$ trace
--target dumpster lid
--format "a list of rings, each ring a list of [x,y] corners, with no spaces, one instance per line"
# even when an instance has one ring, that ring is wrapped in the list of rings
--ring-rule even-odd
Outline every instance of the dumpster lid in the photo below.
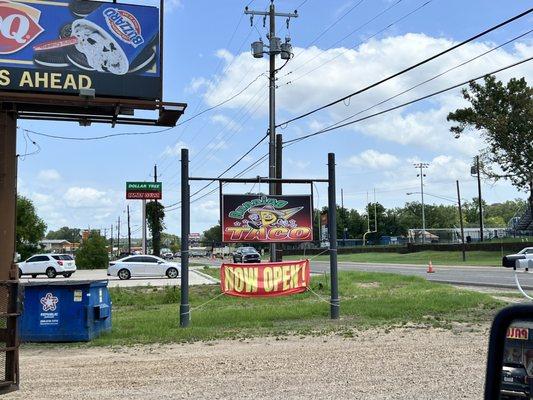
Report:
[[[107,286],[109,280],[70,280],[68,281],[43,281],[41,282],[37,281],[21,282],[20,285],[24,287],[39,286],[87,286],[85,285],[94,286]]]

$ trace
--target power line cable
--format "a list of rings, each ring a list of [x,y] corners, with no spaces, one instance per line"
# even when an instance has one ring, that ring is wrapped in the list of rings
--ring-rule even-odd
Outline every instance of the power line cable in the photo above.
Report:
[[[291,123],[306,117],[324,109],[332,106],[351,98],[356,95],[360,94],[388,81],[408,72],[448,53],[487,34],[531,13],[533,8],[532,8],[500,23],[457,44],[450,47],[449,48],[421,61],[402,70],[368,86],[332,102],[314,109],[310,111],[276,125],[276,127],[286,126]]]
[[[312,137],[345,127],[380,115],[384,114],[415,103],[435,96],[463,86],[469,83],[486,77],[525,63],[533,59],[533,57],[530,57],[517,62],[490,72],[454,85],[404,103],[358,119],[338,125],[340,124],[337,123],[316,132],[293,139],[284,142],[285,147]]]

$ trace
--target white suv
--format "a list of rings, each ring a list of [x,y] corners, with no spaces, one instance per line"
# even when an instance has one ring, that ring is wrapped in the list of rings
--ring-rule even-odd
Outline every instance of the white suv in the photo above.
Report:
[[[31,257],[24,262],[18,263],[19,273],[19,277],[26,275],[30,275],[34,278],[41,274],[45,274],[49,278],[54,278],[58,275],[62,275],[66,278],[70,277],[76,270],[75,262],[73,257],[67,254],[38,254]]]
[[[149,276],[166,276],[171,279],[179,278],[180,263],[170,262],[158,257],[150,255],[134,255],[109,263],[109,267],[107,271],[107,276],[118,276],[121,280],[128,279],[132,277]]]

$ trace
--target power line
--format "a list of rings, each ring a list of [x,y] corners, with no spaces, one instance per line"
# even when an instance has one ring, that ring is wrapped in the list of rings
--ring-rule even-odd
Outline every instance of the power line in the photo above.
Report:
[[[401,104],[361,118],[356,120],[344,123],[339,125],[338,123],[331,125],[328,127],[313,133],[283,142],[287,146],[307,139],[319,135],[351,125],[398,109],[435,96],[463,86],[469,83],[503,71],[527,62],[533,59],[533,57],[528,58],[520,61],[485,74],[465,81],[418,98]]]
[[[344,101],[356,95],[360,94],[416,68],[427,63],[464,45],[483,36],[512,22],[527,15],[533,11],[533,8],[530,9],[502,22],[453,46],[430,57],[423,60],[400,71],[383,79],[368,86],[332,102],[314,109],[310,111],[276,125],[276,127],[282,127],[329,107]]]
[[[369,107],[347,117],[341,120],[330,126],[330,127],[338,125],[363,113],[381,105],[390,101],[421,86],[438,78],[456,69],[461,67],[486,55],[515,41],[533,32],[533,29],[514,37],[499,45],[481,53],[476,56],[462,62],[438,74],[415,85],[381,101]]]

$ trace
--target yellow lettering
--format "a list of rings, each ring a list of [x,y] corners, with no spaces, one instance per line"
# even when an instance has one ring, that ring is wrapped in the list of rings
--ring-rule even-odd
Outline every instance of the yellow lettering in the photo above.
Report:
[[[8,86],[10,83],[9,71],[7,70],[0,70],[0,86]]]
[[[51,73],[50,76],[50,88],[56,89],[60,89],[62,88],[61,83],[61,74],[59,73]]]
[[[78,80],[79,84],[78,85],[79,89],[87,89],[92,87],[92,81],[90,77],[85,75],[79,75]]]
[[[73,75],[71,74],[67,74],[66,77],[63,87],[63,89],[66,89],[70,88],[74,90],[78,89],[77,88],[75,80]]]
[[[265,267],[263,271],[263,276],[264,286],[265,292],[271,292],[274,288],[273,276],[273,272],[271,267]]]
[[[245,268],[244,271],[245,291],[248,292],[257,292],[258,280],[258,268]]]
[[[35,74],[35,85],[36,87],[40,87],[40,83],[42,82],[44,88],[48,88],[48,73],[42,73],[42,77],[41,78],[41,73],[37,72]]]
[[[284,291],[290,289],[291,287],[291,266],[289,265],[284,265],[282,268],[282,273],[283,289]]]
[[[235,291],[240,292],[244,291],[244,276],[243,269],[241,268],[235,268],[234,270],[235,284]]]
[[[295,265],[291,265],[291,286],[292,288],[296,288],[298,285],[298,275],[301,268],[301,266]]]
[[[280,266],[273,268],[273,281],[274,290],[279,290],[279,285],[282,281],[282,267],[278,267]]]
[[[225,291],[228,291],[233,290],[234,286],[234,282],[233,271],[231,268],[226,267],[224,270],[224,287]]]
[[[33,88],[33,84],[30,72],[28,71],[24,71],[21,78],[19,85],[20,87],[24,87],[26,85]]]

